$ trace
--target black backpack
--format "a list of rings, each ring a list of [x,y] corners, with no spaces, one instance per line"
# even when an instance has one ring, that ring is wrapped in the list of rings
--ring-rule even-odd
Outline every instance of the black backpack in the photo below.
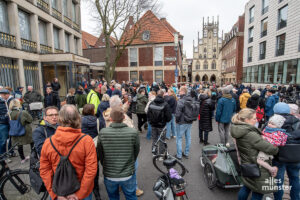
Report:
[[[87,135],[82,135],[76,142],[72,147],[67,156],[65,156],[61,155],[53,144],[52,139],[51,140],[52,136],[50,138],[50,142],[55,151],[59,154],[60,158],[60,160],[57,167],[53,178],[52,187],[53,192],[59,196],[67,196],[74,193],[80,189],[80,184],[77,178],[77,176],[76,171],[74,167],[68,159],[71,153],[75,146],[79,143],[82,138],[86,136]]]
[[[162,105],[155,105],[154,101],[153,103],[152,101],[149,106],[148,113],[148,118],[151,125],[158,126],[164,126],[165,124],[165,115],[164,110],[166,103],[165,101]]]
[[[197,120],[198,118],[200,107],[200,105],[198,101],[193,100],[192,102],[190,101],[184,101],[184,120],[188,123],[192,123],[192,122]]]

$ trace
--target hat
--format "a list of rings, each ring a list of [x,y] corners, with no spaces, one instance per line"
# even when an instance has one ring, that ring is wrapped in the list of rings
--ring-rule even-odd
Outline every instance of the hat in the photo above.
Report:
[[[269,123],[273,124],[274,125],[278,128],[281,128],[283,125],[286,119],[282,116],[280,115],[274,114],[276,115],[274,115],[269,119]]]
[[[258,90],[255,90],[252,94],[252,95],[257,94],[259,97],[261,94],[262,93]]]
[[[225,87],[222,89],[223,94],[229,94],[233,88],[233,86],[231,85],[229,85]]]
[[[277,93],[276,92],[274,89],[271,89],[267,90],[267,91],[273,94]]]
[[[10,94],[9,90],[5,89],[1,89],[0,92],[0,94]]]
[[[274,109],[273,107],[274,113],[279,114],[290,114],[290,109],[289,105],[283,102],[278,102],[280,103],[275,104]]]
[[[299,113],[299,109],[298,105],[294,104],[288,104],[290,108],[290,113],[293,114],[298,114]]]

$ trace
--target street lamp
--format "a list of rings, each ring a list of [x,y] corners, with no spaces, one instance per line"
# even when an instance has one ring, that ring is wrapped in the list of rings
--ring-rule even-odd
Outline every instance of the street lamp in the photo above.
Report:
[[[175,77],[176,87],[178,84],[178,69],[177,64],[178,60],[177,58],[178,44],[178,33],[174,33],[174,48],[176,56],[176,66],[175,73]]]

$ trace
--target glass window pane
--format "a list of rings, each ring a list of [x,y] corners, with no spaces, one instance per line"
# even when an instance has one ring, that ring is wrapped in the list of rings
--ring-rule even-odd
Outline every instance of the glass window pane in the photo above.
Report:
[[[288,7],[289,6],[286,6],[284,7],[279,10],[278,17],[278,29],[285,27],[286,27],[287,23]]]
[[[20,10],[18,11],[19,21],[19,22],[21,38],[28,40],[31,40],[31,34],[30,25],[29,14],[26,13]]]
[[[283,75],[284,62],[279,62],[277,72],[277,80],[274,81],[277,83],[282,83]]]
[[[76,6],[74,2],[72,2],[72,18],[73,22],[76,22]]]
[[[52,0],[52,7],[56,9],[57,11],[57,0]]]
[[[162,66],[163,64],[163,47],[157,47],[154,49],[155,53],[154,51],[154,56],[155,66]]]
[[[39,33],[40,43],[44,45],[48,45],[47,42],[47,36],[46,27],[46,23],[42,22],[44,21],[39,21]]]
[[[155,73],[155,82],[160,83],[162,83],[163,79],[163,71],[161,70],[156,70]]]
[[[289,84],[294,84],[296,83],[297,67],[297,60],[289,60],[287,64],[287,72],[286,83]]]
[[[267,80],[268,82],[266,83],[274,83],[274,75],[275,63],[271,63],[270,65],[269,63],[268,70]]]
[[[64,16],[68,16],[67,7],[67,0],[63,0],[63,14]]]
[[[75,50],[75,54],[78,54],[78,39],[76,38],[74,38],[74,44]]]
[[[137,48],[130,48],[130,66],[137,66]]]
[[[66,52],[70,52],[70,48],[69,39],[69,34],[65,33],[65,50]]]
[[[138,78],[137,71],[131,71],[130,74],[130,80],[135,82],[136,80],[137,82]]]
[[[7,7],[6,3],[2,0],[0,0],[0,31],[5,33],[9,33],[8,17],[7,12]]]
[[[59,30],[57,28],[53,27],[54,42],[54,45],[55,49],[60,49],[59,40]]]

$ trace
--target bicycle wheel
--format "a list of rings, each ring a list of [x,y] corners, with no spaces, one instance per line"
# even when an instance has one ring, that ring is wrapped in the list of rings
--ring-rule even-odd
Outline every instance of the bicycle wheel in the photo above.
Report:
[[[12,170],[14,171],[10,171],[10,175],[5,175],[5,177],[1,180],[0,187],[0,194],[3,200],[46,200],[48,196],[48,195],[47,191],[39,194],[36,193],[31,186],[30,181],[29,175],[29,171],[25,170]]]

